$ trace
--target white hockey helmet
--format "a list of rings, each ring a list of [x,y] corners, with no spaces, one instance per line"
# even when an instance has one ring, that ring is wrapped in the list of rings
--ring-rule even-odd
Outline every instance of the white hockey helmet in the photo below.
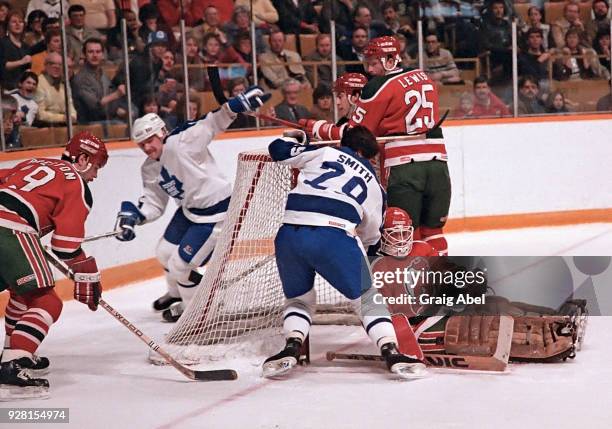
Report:
[[[163,120],[155,113],[149,113],[135,120],[133,126],[133,138],[135,143],[139,144],[151,137],[151,136],[156,135],[162,140],[167,134],[166,126]]]

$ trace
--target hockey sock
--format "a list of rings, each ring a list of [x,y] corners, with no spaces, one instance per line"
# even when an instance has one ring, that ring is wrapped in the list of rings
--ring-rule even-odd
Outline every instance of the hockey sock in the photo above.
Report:
[[[283,315],[283,329],[286,338],[293,337],[299,338],[303,341],[308,335],[312,321],[311,315],[313,307],[316,303],[316,293],[313,287],[309,292],[294,298],[288,298],[285,303]]]
[[[169,272],[166,268],[164,268],[165,272],[168,295],[171,297],[175,298],[179,298],[181,296],[179,290],[178,286],[177,281]]]
[[[382,302],[382,299],[375,299],[375,296],[379,295],[378,290],[372,287],[365,292],[362,297],[351,301],[351,304],[359,317],[366,332],[379,349],[383,344],[392,343],[397,343],[397,339],[388,309]]]
[[[448,244],[443,232],[443,228],[430,228],[421,226],[417,229],[419,230],[420,239],[428,243],[437,251],[443,256],[448,255]]]
[[[12,291],[5,310],[5,339],[4,348],[10,348],[10,338],[15,327],[18,321],[27,310],[27,305],[23,299],[14,295],[13,295]]]
[[[10,341],[10,351],[21,350],[33,355],[46,336],[51,325],[58,319],[62,309],[62,302],[53,289],[46,288],[40,289],[24,297],[28,306],[27,310],[23,313],[15,325]],[[4,355],[2,360],[5,361]]]

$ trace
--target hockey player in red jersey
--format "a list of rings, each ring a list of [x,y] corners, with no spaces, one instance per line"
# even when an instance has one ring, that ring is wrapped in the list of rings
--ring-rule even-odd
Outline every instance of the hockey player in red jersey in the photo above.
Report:
[[[92,196],[87,184],[97,177],[98,170],[106,164],[108,156],[104,143],[90,132],[80,132],[69,141],[61,159],[37,158],[26,160],[7,170],[0,170],[0,291],[8,289],[10,296],[5,312],[5,343],[0,366],[0,398],[17,399],[48,396],[49,382],[45,379],[31,377],[47,373],[49,364],[48,359],[36,356],[36,351],[47,334],[52,324],[57,321],[62,309],[62,302],[54,290],[54,279],[40,241],[42,236],[52,232],[51,247],[53,252],[67,263],[74,272],[74,298],[96,311],[101,293],[100,275],[94,258],[86,256],[81,247],[85,231],[85,222],[92,206]]]
[[[346,128],[361,124],[371,130],[377,137],[398,136],[397,140],[385,141],[383,155],[384,172],[382,182],[387,183],[388,201],[389,205],[403,208],[409,213],[414,223],[415,237],[428,242],[442,254],[447,254],[447,243],[442,230],[448,215],[451,189],[447,163],[447,155],[441,128],[435,126],[439,118],[438,93],[435,83],[421,70],[408,70],[397,66],[401,60],[399,42],[394,37],[386,36],[372,39],[364,51],[368,73],[374,76],[365,87],[349,121],[339,126],[320,120],[303,120],[299,121],[306,131],[315,138],[323,140],[338,140]]]
[[[366,77],[359,73],[345,73],[334,82],[333,89],[336,96],[336,102],[339,118],[337,124],[338,126],[347,123],[354,111],[357,102],[363,89],[368,81]]]

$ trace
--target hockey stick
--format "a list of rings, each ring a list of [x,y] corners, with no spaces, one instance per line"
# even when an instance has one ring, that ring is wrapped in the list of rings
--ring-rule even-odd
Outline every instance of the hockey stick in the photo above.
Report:
[[[462,370],[501,372],[505,371],[508,364],[512,342],[512,338],[514,319],[510,316],[500,316],[499,333],[495,353],[491,356],[449,355],[450,354],[425,353],[424,358],[426,364],[432,367]],[[332,361],[337,359],[342,360],[379,361],[384,361],[383,356],[364,354],[327,352],[327,360]]]
[[[109,237],[113,237],[121,233],[121,231],[119,231],[115,230],[115,231],[108,232],[88,237],[83,238],[83,242],[90,242]]]
[[[214,381],[233,380],[237,379],[237,373],[233,370],[228,369],[216,370],[193,370],[182,365],[178,362],[166,351],[157,343],[141,331],[103,299],[100,298],[99,303],[104,309],[148,346],[151,349],[155,351],[159,354],[171,365],[188,378],[192,380],[203,381]],[[44,248],[48,261],[67,277],[74,280],[74,272],[49,249],[46,247]]]

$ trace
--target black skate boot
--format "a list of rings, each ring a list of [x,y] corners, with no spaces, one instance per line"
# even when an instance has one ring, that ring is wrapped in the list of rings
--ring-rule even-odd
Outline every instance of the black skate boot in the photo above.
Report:
[[[154,301],[153,306],[154,311],[159,312],[166,310],[174,303],[183,301],[180,297],[172,297],[167,293]]]
[[[281,376],[289,372],[298,363],[302,346],[302,342],[299,338],[291,337],[286,340],[285,348],[279,353],[266,359],[263,365],[263,376],[269,378]]]
[[[7,401],[19,399],[40,398],[47,398],[49,395],[48,391],[49,385],[48,380],[39,378],[32,378],[30,374],[30,369],[37,363],[28,357],[23,357],[11,361],[0,363],[0,401]]]
[[[41,356],[33,355],[32,359],[35,361],[34,365],[29,368],[31,375],[36,377],[48,374],[49,372],[50,362],[48,358]],[[1,361],[2,354],[0,354],[0,359]]]
[[[413,379],[425,377],[427,374],[426,366],[422,361],[403,354],[399,352],[395,343],[386,343],[381,348],[381,356],[385,359],[388,369],[393,373],[405,379]]]
[[[183,313],[184,309],[183,305],[182,300],[178,302],[175,302],[167,309],[163,311],[162,315],[163,321],[171,323],[176,323]]]

